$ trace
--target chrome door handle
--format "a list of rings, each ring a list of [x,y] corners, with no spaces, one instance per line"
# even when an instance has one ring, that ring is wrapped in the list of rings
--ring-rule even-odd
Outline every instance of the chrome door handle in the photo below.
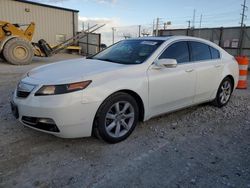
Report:
[[[217,68],[221,67],[221,65],[215,65],[215,68]]]
[[[189,73],[194,71],[194,69],[189,69],[185,70],[185,71]]]

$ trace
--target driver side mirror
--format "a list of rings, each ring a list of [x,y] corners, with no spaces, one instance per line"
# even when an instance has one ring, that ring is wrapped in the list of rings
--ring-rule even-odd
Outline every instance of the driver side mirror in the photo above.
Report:
[[[158,67],[158,69],[165,68],[175,68],[177,66],[177,62],[176,59],[159,59],[154,62],[154,66],[155,68]]]

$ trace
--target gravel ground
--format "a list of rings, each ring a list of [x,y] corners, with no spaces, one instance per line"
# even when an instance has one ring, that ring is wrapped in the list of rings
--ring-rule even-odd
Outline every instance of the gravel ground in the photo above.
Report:
[[[236,90],[227,106],[219,109],[207,104],[197,106],[162,116],[139,124],[132,135],[125,141],[117,144],[111,145],[93,138],[69,139],[62,139],[46,134],[32,130],[23,126],[12,117],[9,105],[9,100],[12,92],[22,74],[34,67],[59,60],[78,57],[80,56],[61,54],[52,58],[38,59],[31,65],[21,67],[0,63],[0,187],[102,187],[177,187],[250,187],[250,90]]]

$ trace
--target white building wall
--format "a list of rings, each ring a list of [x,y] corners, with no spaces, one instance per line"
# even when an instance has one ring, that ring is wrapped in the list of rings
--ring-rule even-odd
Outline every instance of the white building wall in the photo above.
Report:
[[[49,44],[54,45],[58,43],[56,40],[56,35],[61,34],[66,36],[67,39],[73,36],[73,31],[77,32],[78,20],[78,13],[76,12],[37,5],[10,0],[0,0],[0,20],[7,21],[11,23],[15,23],[26,24],[31,22],[35,22],[36,26],[36,30],[34,36],[33,41],[36,42],[40,39],[45,39]],[[75,23],[75,26],[72,24]]]

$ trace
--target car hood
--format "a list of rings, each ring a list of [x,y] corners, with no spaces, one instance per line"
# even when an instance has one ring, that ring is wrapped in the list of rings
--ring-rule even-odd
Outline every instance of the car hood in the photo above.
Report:
[[[80,58],[81,59],[77,59],[67,60],[38,67],[32,70],[27,74],[30,79],[38,81],[43,83],[44,84],[61,84],[81,81],[87,77],[97,74],[106,72],[111,71],[115,71],[122,68],[122,67],[126,67],[126,65],[103,61],[90,59],[86,59]]]

